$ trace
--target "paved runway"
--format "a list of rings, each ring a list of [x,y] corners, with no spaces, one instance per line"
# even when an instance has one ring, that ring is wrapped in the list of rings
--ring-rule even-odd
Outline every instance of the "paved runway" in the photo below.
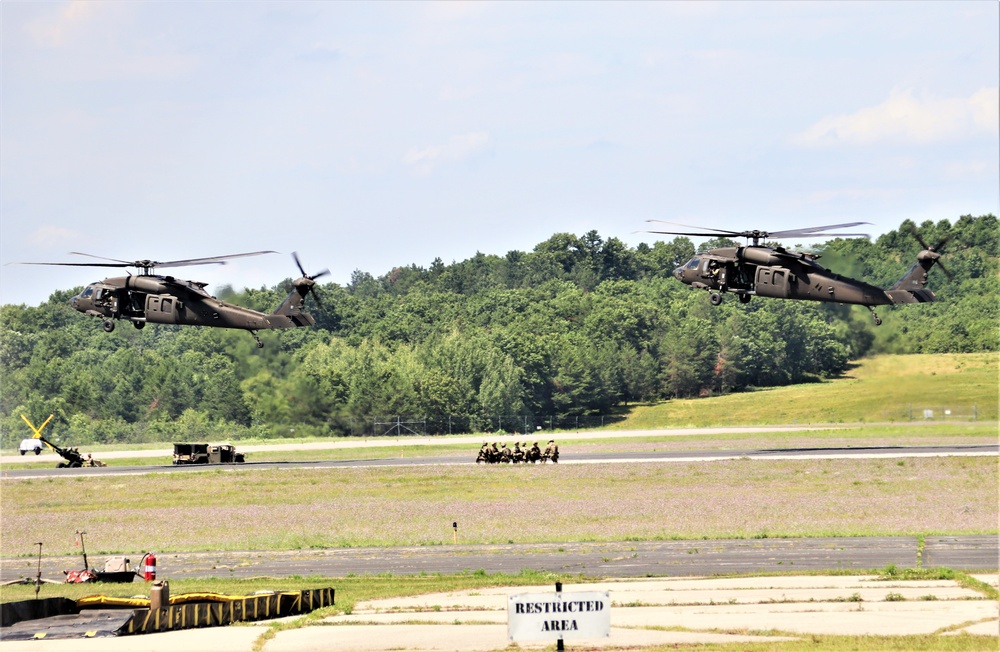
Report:
[[[1000,445],[939,445],[930,446],[813,447],[803,448],[640,452],[575,454],[561,454],[559,464],[628,463],[641,462],[656,463],[705,461],[735,459],[764,459],[769,460],[792,459],[894,458],[901,457],[958,456],[1000,456]],[[73,469],[43,468],[27,469],[4,466],[2,479],[59,477],[76,477],[210,471],[221,468],[256,469],[317,469],[355,467],[448,465],[474,465],[475,450],[464,456],[397,457],[291,462],[251,462],[235,465],[213,465],[111,466],[100,468],[77,468]]]
[[[926,538],[921,551],[918,537],[861,537],[584,543],[530,544],[377,548],[342,548],[322,550],[158,553],[158,573],[166,578],[318,576],[331,577],[388,573],[404,575],[474,571],[517,573],[524,569],[596,577],[683,577],[776,572],[785,573],[840,570],[861,571],[884,568],[891,564],[901,568],[942,567],[966,571],[996,571],[1000,557],[1000,542],[996,536],[943,536]],[[37,559],[11,558],[0,560],[0,581],[36,576]],[[42,558],[42,578],[62,581],[65,569],[79,569],[82,565],[80,557],[54,556]],[[92,566],[103,558],[91,554]]]

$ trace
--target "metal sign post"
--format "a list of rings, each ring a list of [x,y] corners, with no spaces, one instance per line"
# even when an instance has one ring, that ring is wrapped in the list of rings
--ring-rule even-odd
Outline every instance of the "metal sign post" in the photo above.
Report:
[[[43,542],[38,542],[35,544],[39,547],[38,556],[38,563],[36,579],[35,584],[35,597],[37,601],[39,594],[41,582],[41,564],[42,548]]]

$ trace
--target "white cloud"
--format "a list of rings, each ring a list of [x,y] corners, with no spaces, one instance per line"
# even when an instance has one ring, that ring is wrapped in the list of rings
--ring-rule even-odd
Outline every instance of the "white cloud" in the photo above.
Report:
[[[429,175],[438,165],[466,160],[488,150],[491,145],[491,138],[487,132],[474,132],[451,137],[445,144],[432,145],[419,149],[410,149],[402,159],[405,164],[412,167],[418,175]]]
[[[104,3],[81,0],[74,0],[61,8],[53,14],[48,14],[27,25],[27,30],[36,41],[44,45],[55,47],[63,46],[75,35],[89,26],[96,20],[108,9],[113,8],[116,3]]]
[[[965,98],[916,97],[910,89],[893,91],[884,103],[848,114],[826,117],[792,138],[795,144],[804,146],[865,145],[881,142],[917,144],[959,140],[984,135],[996,136],[1000,130],[1000,88],[984,88]]]

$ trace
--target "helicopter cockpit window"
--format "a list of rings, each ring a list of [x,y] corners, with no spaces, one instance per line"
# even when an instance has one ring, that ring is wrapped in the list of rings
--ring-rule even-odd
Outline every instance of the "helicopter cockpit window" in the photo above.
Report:
[[[82,298],[88,298],[93,294],[94,290],[93,286],[88,286],[83,292],[81,295]]]
[[[698,266],[700,261],[699,258],[695,257],[697,258],[692,258],[686,265],[687,270],[688,269],[697,269]]]

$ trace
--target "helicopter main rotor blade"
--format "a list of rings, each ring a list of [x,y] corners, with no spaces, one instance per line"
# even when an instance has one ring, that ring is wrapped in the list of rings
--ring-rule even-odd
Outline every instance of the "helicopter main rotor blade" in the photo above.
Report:
[[[191,259],[172,261],[154,261],[150,260],[128,261],[98,256],[80,252],[70,252],[71,255],[78,255],[103,260],[112,261],[119,264],[105,266],[126,266],[146,268],[188,266],[212,264],[223,264],[230,259],[268,254],[278,252],[264,251]],[[82,264],[72,264],[66,263],[66,265],[84,265]],[[95,262],[91,265],[98,266]]]
[[[132,264],[128,261],[99,256],[94,255],[80,252],[70,252],[69,251],[70,255],[75,255],[93,258],[101,260],[114,262],[117,263],[123,263],[128,265]]]
[[[822,231],[832,229],[837,229],[846,228],[864,225],[870,225],[873,223],[865,222],[852,222],[850,223],[846,223],[812,227],[805,227],[781,231],[772,232],[772,234],[782,234],[792,232],[800,232],[805,233]]]
[[[173,267],[218,264],[226,264],[227,260],[238,258],[268,254],[278,252],[270,251],[260,251],[238,254],[164,262],[148,260],[126,261],[114,259],[78,252],[69,252],[73,255],[83,256],[112,262],[96,263],[35,262],[19,262],[7,264],[22,264],[60,266],[91,267],[104,267],[121,268],[132,267],[140,269],[145,274],[158,267]]]
[[[835,229],[848,228],[863,225],[869,225],[872,223],[864,222],[854,222],[841,224],[813,227],[809,227],[771,232],[767,233],[767,237],[785,238],[790,237],[809,237],[832,236],[851,236],[870,237],[870,234],[856,233],[825,233],[826,230]]]
[[[142,266],[157,267],[169,267],[190,266],[212,264],[226,264],[226,261],[233,259],[247,257],[279,253],[272,250],[266,250],[264,251],[242,253],[229,255],[164,262],[154,261],[136,261]]]
[[[52,262],[10,262],[5,265],[33,265],[56,266],[94,267],[106,267],[119,268],[132,267],[132,263],[74,263]]]
[[[724,237],[730,235],[737,237],[741,234],[731,234],[709,233],[678,232],[670,231],[643,231],[646,233],[655,234],[684,236],[701,237],[713,237],[711,238]]]
[[[674,225],[686,228],[699,229],[703,232],[657,231],[648,231],[649,233],[701,237],[718,237],[722,236],[752,238],[756,241],[760,239],[794,237],[823,237],[827,236],[844,237],[871,237],[867,233],[827,233],[828,230],[852,227],[871,223],[863,222],[855,222],[812,227],[808,227],[770,232],[761,230],[735,231],[688,225],[658,220],[647,220],[647,222],[655,222]]]
[[[716,234],[737,236],[741,235],[741,232],[729,230],[725,230],[708,227],[697,226],[678,223],[654,219],[648,219],[646,222],[666,224],[691,229],[700,229],[703,231],[710,231]],[[661,233],[670,234],[673,232],[661,232],[657,231],[652,233]],[[712,237],[718,237],[711,234],[700,234]],[[690,235],[688,234],[678,234],[681,235]]]
[[[773,238],[792,238],[799,237],[803,238],[824,237],[862,237],[869,238],[872,236],[867,233],[855,233],[851,232],[845,233],[829,233],[821,232],[811,233],[789,232],[768,233],[766,237]]]

